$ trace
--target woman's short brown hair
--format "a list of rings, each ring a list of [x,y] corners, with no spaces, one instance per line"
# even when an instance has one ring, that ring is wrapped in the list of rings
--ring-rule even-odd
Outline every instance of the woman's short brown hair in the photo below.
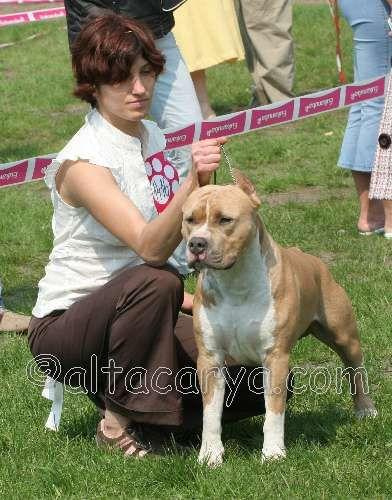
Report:
[[[151,65],[157,76],[162,72],[165,60],[161,52],[156,48],[152,34],[148,28],[141,23],[131,18],[113,13],[109,13],[94,18],[87,22],[82,28],[71,48],[73,71],[76,79],[75,96],[95,106],[96,102],[94,94],[98,85],[120,83],[129,77],[132,65],[137,57],[141,56]]]

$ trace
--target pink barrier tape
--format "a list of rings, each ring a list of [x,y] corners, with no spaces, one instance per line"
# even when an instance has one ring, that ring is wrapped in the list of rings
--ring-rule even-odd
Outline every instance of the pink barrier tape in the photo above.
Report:
[[[166,149],[178,148],[189,145],[201,139],[223,136],[238,135],[251,131],[276,125],[292,122],[300,119],[353,105],[359,102],[385,96],[386,75],[372,80],[355,84],[350,84],[328,90],[318,92],[304,96],[300,96],[285,102],[279,102],[265,106],[250,109],[241,112],[228,115],[223,115],[212,120],[196,123],[175,131],[164,131],[167,142]]]
[[[47,3],[63,3],[63,0],[0,0],[0,5],[9,4],[15,5],[16,4],[22,4]]]
[[[65,7],[58,7],[60,8],[55,8],[36,10],[35,11],[21,12],[0,15],[0,27],[18,24],[57,18],[65,16]]]
[[[354,84],[350,84],[319,92],[268,105],[217,117],[212,120],[195,123],[179,129],[164,131],[166,139],[166,150],[180,148],[202,139],[226,136],[233,136],[281,124],[288,123],[334,110],[341,109],[368,100],[384,96],[387,76],[383,76],[369,81]],[[52,154],[0,165],[0,188],[41,179],[44,175],[46,166],[56,154]]]
[[[36,157],[6,164],[0,165],[0,188],[12,185],[25,183],[36,180],[39,180],[43,178],[45,174],[46,168],[57,154],[51,154],[44,156]]]

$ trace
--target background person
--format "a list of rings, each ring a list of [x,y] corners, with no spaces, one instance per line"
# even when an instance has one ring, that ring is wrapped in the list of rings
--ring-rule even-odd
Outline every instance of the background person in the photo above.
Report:
[[[2,284],[0,280],[0,332],[7,332],[26,333],[27,331],[30,320],[30,316],[27,316],[10,311],[5,309],[4,301],[2,295]]]
[[[292,35],[292,0],[238,0],[238,17],[243,43],[245,48],[247,65],[254,82],[254,97],[252,105],[263,105],[282,100],[287,100],[293,96],[294,68],[294,51]]]
[[[85,24],[72,47],[72,60],[76,83],[75,95],[94,106],[86,117],[85,124],[74,136],[47,169],[45,181],[50,189],[54,210],[53,218],[54,244],[44,277],[39,284],[39,292],[29,329],[29,346],[34,357],[49,355],[60,362],[61,374],[55,361],[50,362],[49,371],[53,378],[72,385],[66,374],[78,367],[85,370],[85,387],[90,397],[105,414],[96,431],[99,444],[121,449],[127,456],[144,456],[149,450],[134,433],[135,423],[171,426],[187,426],[202,416],[201,396],[189,395],[196,405],[187,406],[187,397],[177,389],[174,379],[180,368],[195,366],[197,352],[194,340],[191,316],[179,315],[183,299],[183,285],[175,255],[181,238],[182,206],[188,196],[197,186],[208,183],[212,172],[219,167],[221,139],[211,139],[193,145],[193,166],[165,210],[157,214],[147,174],[146,158],[156,157],[165,147],[164,136],[156,124],[142,119],[147,115],[157,77],[163,69],[164,58],[154,45],[152,37],[146,28],[126,16],[107,14]],[[265,412],[263,396],[250,392],[245,378],[232,405],[224,411],[231,420]],[[146,393],[130,389],[141,386],[156,387]],[[97,358],[97,371],[91,370],[91,358]],[[150,168],[158,168],[158,161],[151,160]],[[122,369],[120,373],[109,371],[114,367]],[[159,369],[159,380],[153,378]]]
[[[214,118],[215,113],[211,106],[208,95],[206,76],[206,69],[223,62],[234,62],[245,58],[235,10],[233,0],[189,0],[175,12],[175,25],[173,29],[173,33],[190,72],[204,119]]]
[[[385,99],[384,110],[380,126],[380,132],[374,167],[371,174],[371,179],[369,195],[369,199],[375,199],[382,200],[385,218],[384,229],[384,237],[388,239],[392,239],[392,157],[391,153],[392,139],[392,75],[390,73],[388,87]]]
[[[371,173],[373,167],[379,131],[379,127],[384,105],[384,98],[379,98],[354,105],[350,109],[347,125],[338,162],[338,166],[351,170],[359,199],[360,210],[357,225],[360,234],[369,235],[384,231],[385,216],[382,202],[377,199],[369,199],[369,192]],[[360,81],[370,79],[389,73],[391,69],[392,45],[392,39],[388,36],[389,30],[387,19],[391,10],[391,3],[383,0],[339,0],[338,4],[343,14],[353,31],[354,53],[354,81]]]

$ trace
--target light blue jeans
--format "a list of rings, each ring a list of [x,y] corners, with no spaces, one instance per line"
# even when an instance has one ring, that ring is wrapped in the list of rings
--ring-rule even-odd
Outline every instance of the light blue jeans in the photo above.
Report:
[[[387,20],[391,9],[385,0],[338,0],[340,9],[353,31],[354,53],[354,80],[358,81],[370,79],[387,74],[391,70],[392,40],[388,35],[389,30]],[[384,98],[380,98],[358,104],[351,107],[338,163],[340,167],[362,172],[370,172],[373,166],[379,131],[379,126],[383,110]]]
[[[202,120],[202,116],[199,104],[191,77],[172,33],[170,33],[165,36],[155,40],[156,45],[164,55],[166,59],[164,72],[158,77],[155,87],[150,114],[161,129],[181,127]],[[180,179],[183,180],[189,170],[191,158],[190,153],[190,148],[183,148],[166,153],[177,169],[179,173]]]
[[[166,59],[165,68],[162,74],[158,77],[155,87],[150,114],[161,129],[182,127],[192,123],[202,121],[202,114],[191,77],[172,33],[154,41],[156,45],[164,55]],[[177,168],[181,183],[187,175],[191,166],[191,151],[190,146],[176,150],[168,151],[166,155],[168,160]],[[178,268],[185,272],[191,272],[186,263],[185,250],[185,243],[181,242],[175,258]]]

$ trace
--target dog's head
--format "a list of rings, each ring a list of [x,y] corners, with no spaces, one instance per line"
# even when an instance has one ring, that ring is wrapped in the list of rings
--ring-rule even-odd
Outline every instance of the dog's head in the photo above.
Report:
[[[216,269],[227,269],[233,266],[257,231],[257,209],[260,205],[260,201],[251,182],[240,171],[235,171],[236,184],[222,186],[208,185],[194,191],[189,197],[183,207],[183,214],[182,233],[187,245],[187,257],[188,265],[197,269],[208,267]]]

